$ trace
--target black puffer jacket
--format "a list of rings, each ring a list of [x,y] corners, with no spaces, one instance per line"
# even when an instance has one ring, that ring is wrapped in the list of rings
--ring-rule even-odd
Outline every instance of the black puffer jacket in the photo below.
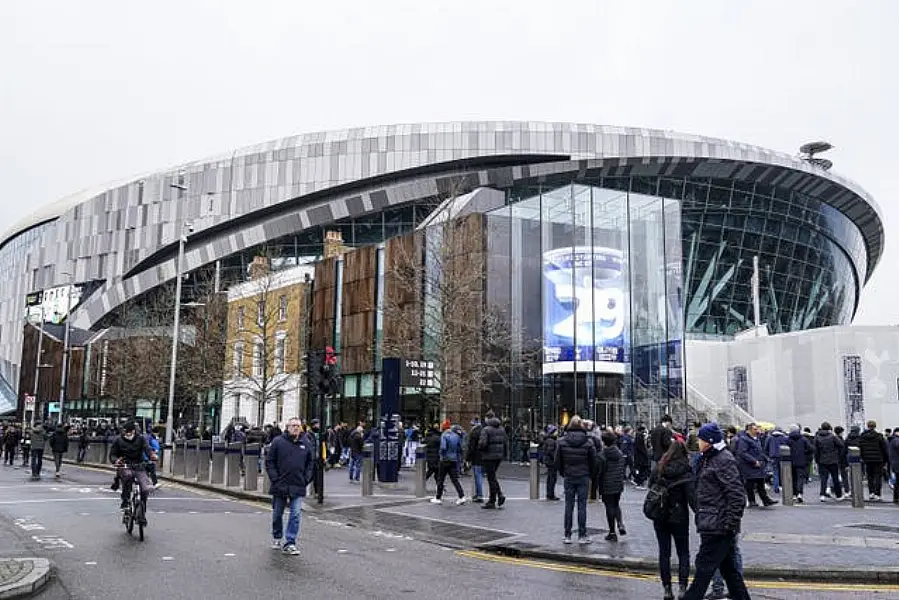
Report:
[[[625,459],[623,454],[617,446],[610,446],[604,448],[598,456],[598,490],[600,494],[605,495],[618,494],[623,493],[624,487]]]
[[[684,528],[689,528],[689,513],[691,509],[696,513],[696,501],[694,480],[689,461],[685,460],[669,462],[660,474],[657,468],[650,477],[650,484],[661,483],[668,488],[668,511],[664,518],[654,521],[655,525]]]
[[[595,447],[592,441],[582,429],[573,429],[566,432],[557,444],[555,464],[559,474],[566,478],[589,477],[594,472],[596,463],[596,454]]]
[[[696,527],[699,534],[726,534],[739,532],[746,501],[745,490],[735,458],[728,449],[718,450],[713,447],[707,450],[699,460],[696,477]]]
[[[868,464],[875,464],[888,462],[888,453],[885,439],[881,433],[873,429],[868,429],[860,435],[858,442],[861,460]]]
[[[49,439],[49,444],[53,453],[57,453],[64,454],[68,452],[69,442],[66,431],[63,428],[59,427],[54,430]]]
[[[555,464],[555,458],[559,440],[552,435],[548,435],[544,440],[542,446],[543,464],[549,467],[553,467]]]
[[[838,465],[840,461],[840,454],[842,450],[843,443],[831,430],[819,430],[816,434],[814,443],[815,455],[815,460],[818,464],[825,465]]]
[[[483,426],[479,424],[474,426],[469,433],[467,439],[466,460],[476,467],[482,464],[481,452],[479,448],[480,436]]]
[[[486,426],[482,429],[479,441],[479,446],[482,461],[493,460],[501,460],[506,456],[507,436],[499,419],[494,417],[488,420]]]
[[[433,428],[430,428],[427,433],[424,441],[426,452],[426,462],[428,466],[436,468],[440,465],[440,453],[441,435],[439,431]]]

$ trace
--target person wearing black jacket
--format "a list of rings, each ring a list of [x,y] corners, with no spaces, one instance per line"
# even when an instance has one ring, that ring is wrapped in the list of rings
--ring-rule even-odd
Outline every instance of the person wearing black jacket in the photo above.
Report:
[[[837,500],[844,500],[842,484],[839,474],[840,457],[843,451],[843,441],[833,433],[831,425],[827,422],[823,422],[815,437],[814,446],[815,461],[818,466],[820,478],[820,498],[823,503],[827,498],[827,487],[828,477],[832,481],[833,491]]]
[[[650,474],[650,463],[646,430],[645,425],[639,425],[637,429],[634,442],[634,482],[636,489],[640,490],[645,489],[644,485]]]
[[[541,450],[544,464],[547,468],[546,491],[546,500],[555,501],[561,500],[555,494],[558,472],[555,465],[556,452],[558,444],[558,430],[553,424],[547,427],[546,433]]]
[[[700,548],[696,556],[694,580],[683,596],[683,600],[700,600],[704,597],[715,571],[719,569],[727,585],[729,598],[741,600],[750,598],[736,559],[737,538],[746,503],[746,494],[735,458],[727,449],[722,433],[715,423],[703,425],[698,434],[701,455],[697,464],[696,477],[696,527],[701,539]]]
[[[808,467],[811,463],[814,457],[814,447],[802,433],[798,424],[791,427],[787,440],[787,444],[790,448],[791,452],[791,466],[793,483],[794,487],[793,494],[793,501],[800,504],[804,502],[803,496],[804,486],[808,477]]]
[[[869,495],[869,500],[876,501],[881,501],[882,476],[884,464],[888,462],[888,451],[885,439],[881,433],[876,430],[877,423],[870,419],[867,423],[867,430],[861,434],[858,440],[858,445],[860,452],[860,458],[864,462],[868,481]]]
[[[657,463],[665,453],[670,445],[673,437],[671,428],[672,424],[672,418],[668,415],[664,415],[659,425],[652,429],[650,435],[650,439],[653,463]]]
[[[496,476],[497,469],[508,451],[508,439],[500,420],[490,411],[487,415],[487,423],[480,433],[478,446],[481,453],[481,458],[488,481],[489,493],[488,502],[483,505],[482,509],[494,509],[498,507],[502,507],[506,500]]]
[[[620,501],[624,488],[625,458],[616,444],[617,437],[614,433],[606,431],[601,436],[602,450],[597,453],[597,479],[599,490],[605,509],[609,532],[605,537],[605,541],[617,541],[617,535],[627,535],[623,522]]]
[[[578,543],[587,544],[592,542],[587,535],[586,524],[587,516],[586,512],[591,476],[596,470],[596,450],[593,442],[584,430],[580,416],[573,416],[570,421],[566,433],[558,443],[555,455],[555,469],[564,477],[565,506],[564,515],[564,543],[570,544],[573,524],[573,513],[575,501],[577,501],[578,515]]]
[[[296,555],[300,553],[296,545],[296,540],[300,533],[300,527],[302,500],[306,495],[308,486],[314,477],[316,454],[310,446],[310,436],[302,434],[300,418],[293,418],[288,421],[287,432],[273,441],[270,449],[266,456],[265,466],[270,482],[270,492],[272,496],[273,517],[272,522],[273,548],[280,548],[285,554]],[[283,512],[289,505],[289,516],[286,533],[283,528]],[[286,534],[283,546],[281,544],[282,534]]]
[[[685,595],[689,582],[690,567],[689,538],[689,510],[696,511],[696,502],[693,475],[689,459],[688,448],[682,442],[674,441],[662,458],[650,478],[650,485],[661,484],[667,491],[666,511],[653,524],[658,545],[660,576],[663,584],[665,600],[670,600],[674,598],[672,587],[671,561],[672,539],[678,556],[678,573],[680,596]],[[698,428],[692,434],[698,433]]]
[[[426,453],[426,460],[427,468],[425,482],[433,476],[436,481],[440,466],[440,452],[441,434],[437,425],[433,424],[428,430],[424,441]]]
[[[121,485],[121,510],[128,510],[133,482],[136,478],[140,488],[142,501],[146,503],[149,494],[153,487],[145,470],[131,468],[135,465],[139,465],[144,462],[146,456],[152,461],[157,460],[157,456],[150,446],[145,438],[137,433],[135,423],[129,422],[123,426],[122,433],[115,439],[110,447],[109,456],[110,462],[120,469],[116,473]],[[143,517],[145,521],[146,510],[144,510]]]
[[[61,477],[61,468],[64,456],[68,451],[69,444],[67,428],[60,425],[55,428],[48,441],[49,445],[54,456],[55,472],[54,476],[57,478]]]

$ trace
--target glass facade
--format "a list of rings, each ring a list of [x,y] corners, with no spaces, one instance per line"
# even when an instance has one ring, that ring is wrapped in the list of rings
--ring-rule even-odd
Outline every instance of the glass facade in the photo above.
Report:
[[[537,425],[564,420],[564,415],[579,414],[605,423],[657,419],[683,397],[681,367],[684,329],[682,304],[680,202],[642,193],[609,189],[577,182],[560,185],[520,186],[509,191],[508,205],[488,214],[488,301],[494,310],[508,311],[518,338],[512,345],[512,352],[522,352],[507,389],[495,388],[493,401],[513,422]],[[541,349],[533,365],[526,358],[534,347]]]

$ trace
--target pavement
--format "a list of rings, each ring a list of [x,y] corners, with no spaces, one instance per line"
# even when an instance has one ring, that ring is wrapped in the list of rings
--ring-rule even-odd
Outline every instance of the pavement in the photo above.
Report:
[[[562,502],[530,501],[528,482],[520,475],[528,469],[510,465],[502,482],[508,501],[503,510],[481,511],[477,505],[455,506],[451,500],[456,494],[449,490],[443,505],[436,506],[414,496],[413,471],[402,470],[399,484],[375,484],[374,496],[362,497],[360,486],[349,482],[345,468],[326,472],[326,501],[320,506],[311,497],[305,507],[307,514],[316,514],[328,522],[348,523],[371,530],[388,531],[462,550],[474,549],[508,557],[529,558],[647,573],[657,572],[657,547],[652,526],[642,515],[643,493],[628,486],[621,503],[629,533],[614,544],[601,539],[606,532],[603,504],[597,503],[588,505],[588,526],[595,542],[588,547],[562,545]],[[899,583],[899,508],[889,503],[870,504],[864,509],[855,509],[847,504],[810,502],[802,506],[746,510],[740,544],[747,576],[763,579]],[[203,485],[203,489],[222,492],[244,500],[268,502],[268,495]],[[691,539],[694,554],[699,545],[695,531]],[[464,477],[463,485],[470,494],[471,477]],[[433,494],[434,484],[429,482],[429,494]]]
[[[301,556],[291,557],[269,548],[270,510],[262,501],[237,498],[179,483],[169,483],[150,497],[146,541],[125,533],[118,511],[118,495],[108,489],[112,474],[101,469],[66,466],[60,480],[46,474],[40,482],[29,482],[24,471],[0,466],[0,544],[7,556],[36,557],[53,563],[52,578],[38,596],[43,600],[64,600],[106,597],[225,598],[264,594],[271,598],[294,597],[344,598],[364,594],[366,598],[439,597],[470,596],[476,589],[484,595],[542,599],[560,594],[574,598],[642,598],[662,596],[657,575],[634,572],[615,572],[591,566],[499,554],[480,544],[532,531],[534,518],[561,519],[559,505],[511,498],[505,509],[490,514],[473,506],[434,506],[407,496],[405,484],[363,502],[357,486],[347,483],[344,469],[328,473],[327,489],[335,495],[321,509],[310,503],[302,519]],[[874,590],[862,585],[753,581],[753,597],[795,600],[898,597],[899,585],[883,585]],[[366,527],[349,516],[355,508],[377,521]],[[526,482],[506,481],[510,498],[518,497]],[[454,543],[431,543],[450,538]],[[600,508],[591,507],[592,518]]]

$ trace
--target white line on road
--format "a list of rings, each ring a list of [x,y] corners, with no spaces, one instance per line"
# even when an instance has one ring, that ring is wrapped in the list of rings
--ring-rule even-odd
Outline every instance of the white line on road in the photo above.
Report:
[[[226,557],[233,557],[237,555],[234,553],[227,553],[223,555]]]
[[[76,498],[53,498],[28,500],[0,501],[0,505],[35,504],[66,502],[75,502],[98,501],[110,502],[116,499],[108,497],[78,497]],[[222,502],[223,500],[212,498],[197,498],[185,497],[157,498],[150,496],[150,502],[169,501],[211,502]]]
[[[165,556],[161,558],[161,560],[166,561],[173,561],[174,559],[174,557],[169,556]]]
[[[97,562],[93,561],[89,561],[84,563],[86,565],[92,566],[97,565]]]

